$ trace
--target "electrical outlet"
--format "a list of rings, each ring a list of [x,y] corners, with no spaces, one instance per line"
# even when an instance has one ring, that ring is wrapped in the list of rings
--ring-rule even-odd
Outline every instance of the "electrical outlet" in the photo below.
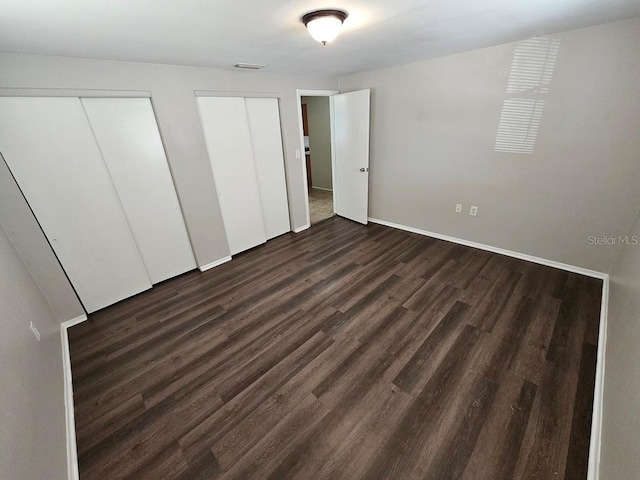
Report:
[[[457,213],[462,213],[462,204],[456,204],[455,211]]]
[[[297,149],[296,148],[295,154],[297,159],[301,158],[301,150]]]
[[[41,339],[41,336],[38,330],[33,323],[34,322],[30,322],[30,328],[34,334],[38,341],[42,340]]]
[[[469,215],[472,216],[476,216],[478,212],[478,206],[471,206],[470,208]]]

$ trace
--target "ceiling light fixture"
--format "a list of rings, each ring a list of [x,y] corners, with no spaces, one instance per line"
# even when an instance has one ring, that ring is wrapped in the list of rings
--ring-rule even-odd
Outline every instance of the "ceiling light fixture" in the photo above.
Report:
[[[339,33],[344,21],[349,15],[346,11],[334,9],[327,9],[325,10],[318,10],[310,12],[304,15],[301,20],[307,28],[311,36],[317,41],[325,45],[335,39]]]

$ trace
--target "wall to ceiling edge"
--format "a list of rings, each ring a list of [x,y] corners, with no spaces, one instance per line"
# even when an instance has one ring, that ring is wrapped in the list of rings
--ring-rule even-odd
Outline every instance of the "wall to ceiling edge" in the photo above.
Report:
[[[588,235],[611,237],[638,233],[638,220],[633,224],[640,198],[637,186],[640,160],[637,130],[640,120],[640,18],[557,34],[562,44],[534,155],[494,153],[493,145],[515,43],[498,46],[383,70],[350,75],[338,79],[341,90],[372,88],[372,122],[370,215],[376,218],[576,265],[611,273],[611,292],[603,434],[602,471],[614,479],[637,473],[638,426],[628,421],[637,417],[638,381],[634,358],[640,336],[638,278],[638,245],[588,245]],[[0,89],[142,90],[151,93],[198,264],[205,265],[229,254],[194,97],[194,90],[246,93],[264,92],[280,96],[292,228],[303,226],[306,220],[301,159],[294,158],[299,145],[296,89],[336,89],[336,80],[210,69],[0,53]],[[37,445],[48,445],[43,458],[25,449],[6,428],[2,445],[15,445],[19,456],[4,448],[0,472],[25,473],[28,468],[63,472],[64,455],[63,424],[61,372],[38,371],[40,365],[58,366],[60,353],[57,320],[49,310],[0,227],[0,258],[13,280],[0,288],[1,311],[10,313],[12,324],[3,324],[7,346],[0,350],[5,367],[14,363],[19,380],[5,382],[0,404],[21,410],[13,415],[22,432],[45,440]],[[26,403],[6,390],[29,382],[38,392],[21,392],[25,399],[45,398],[52,411]],[[455,202],[481,207],[477,218],[452,213]],[[45,340],[40,347],[27,329],[30,318],[34,318]],[[3,201],[4,215],[27,215],[24,204],[9,211]],[[33,433],[39,418],[33,411],[48,415],[40,433]],[[58,288],[71,288],[59,278],[51,280]],[[42,354],[25,353],[43,347]],[[46,377],[46,393],[39,382]],[[68,317],[78,312],[71,307]]]
[[[373,218],[602,272],[609,272],[621,246],[611,239],[628,232],[640,201],[640,134],[640,18],[636,18],[552,35],[561,42],[549,94],[521,96],[545,99],[545,107],[533,155],[493,151],[503,102],[514,95],[505,92],[517,42],[381,70],[359,73],[338,78],[340,91],[372,88],[371,147],[369,213]],[[468,215],[470,205],[480,206],[477,218]],[[463,215],[453,212],[456,203],[464,204]]]
[[[336,89],[337,80],[210,69],[0,53],[0,89],[4,95],[32,93],[57,95],[83,91],[99,96],[105,90],[111,97],[119,91],[150,92],[192,245],[199,265],[206,265],[227,256],[229,252],[201,126],[194,92],[198,90],[225,94],[279,97],[291,222],[292,228],[303,227],[306,222],[305,195],[302,164],[304,157],[296,159],[295,150],[300,149],[296,89]],[[67,478],[63,370],[59,323],[83,315],[83,309],[6,165],[0,158],[0,309],[3,317],[0,354],[1,363],[6,374],[0,386],[0,407],[7,417],[0,436],[0,478]],[[32,321],[42,336],[39,342],[29,329]]]
[[[562,43],[534,154],[524,155],[493,152],[493,146],[516,42],[382,70],[354,74],[335,79],[177,66],[0,53],[0,88],[5,93],[20,89],[83,91],[136,91],[150,92],[196,258],[201,267],[227,256],[229,252],[193,91],[204,91],[243,95],[267,94],[279,96],[292,229],[304,226],[306,219],[302,159],[294,156],[299,147],[296,89],[335,89],[337,84],[345,91],[372,87],[370,217],[608,273],[620,247],[616,245],[590,245],[590,238],[623,235],[629,230],[640,195],[636,187],[640,161],[640,138],[633,133],[640,120],[639,54],[640,18],[556,34]],[[475,218],[466,214],[470,205],[478,205],[481,213]],[[466,212],[459,216],[452,211],[455,203],[463,203]]]
[[[5,95],[32,93],[45,96],[83,92],[98,96],[102,94],[114,96],[120,91],[150,93],[195,256],[199,266],[204,266],[229,256],[229,250],[207,153],[195,96],[196,91],[217,93],[223,95],[279,97],[291,225],[293,229],[306,225],[306,212],[302,162],[305,158],[296,158],[295,151],[300,149],[298,128],[297,89],[336,89],[337,79],[204,68],[19,54],[0,53],[0,92]],[[18,208],[4,204],[0,206],[4,210],[0,218],[9,219],[9,223],[20,223],[27,208],[25,203]],[[35,264],[30,259],[43,256],[43,247],[27,244],[19,252],[27,264]],[[65,295],[74,295],[67,281],[57,278],[53,290],[67,289]],[[72,305],[67,311],[77,311],[77,301],[69,300]],[[34,278],[47,275],[46,271],[33,271]],[[46,255],[53,256],[49,250]]]
[[[640,472],[640,375],[638,371],[640,336],[640,230],[640,177],[640,17],[552,35],[561,43],[533,155],[494,152],[494,145],[511,66],[518,42],[387,69],[339,77],[340,91],[372,88],[370,216],[387,221],[611,274],[607,322],[603,396],[601,437],[596,439],[601,447],[599,477],[614,480],[636,478]],[[468,215],[469,205],[478,205],[481,211],[475,218]],[[465,204],[462,216],[454,213],[455,203]]]

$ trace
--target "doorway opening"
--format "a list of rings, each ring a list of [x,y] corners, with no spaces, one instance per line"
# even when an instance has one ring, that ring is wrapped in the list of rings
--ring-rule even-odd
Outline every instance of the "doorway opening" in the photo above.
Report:
[[[302,117],[305,161],[307,173],[307,191],[309,206],[309,213],[310,225],[314,225],[335,215],[333,196],[333,182],[330,107],[330,96],[301,96],[301,111]]]
[[[296,158],[300,159],[303,172],[302,180],[307,191],[305,198],[307,210],[307,224],[295,231],[299,232],[324,219],[337,215],[366,225],[368,221],[369,145],[370,105],[370,89],[364,89],[343,93],[321,90],[297,90],[298,102],[300,149],[296,151]],[[325,136],[324,148],[330,153],[322,156],[322,151],[318,152],[318,142],[314,142],[314,127],[312,121],[312,102],[319,97],[325,99],[328,112],[321,123],[328,132]],[[310,203],[323,194],[319,192],[325,192],[324,206],[318,216],[311,220]],[[309,156],[304,155],[305,147],[305,122],[302,115],[307,116],[306,125],[308,136]],[[327,163],[317,168],[315,160],[318,156],[331,159]],[[330,172],[330,176],[321,174],[323,168],[326,173]],[[303,99],[306,106],[303,111]],[[328,206],[329,199],[333,201]]]

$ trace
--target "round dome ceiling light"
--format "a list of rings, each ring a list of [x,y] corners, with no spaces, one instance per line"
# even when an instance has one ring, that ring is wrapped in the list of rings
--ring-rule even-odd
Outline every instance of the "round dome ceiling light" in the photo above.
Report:
[[[318,10],[310,12],[304,15],[301,20],[307,28],[311,36],[317,41],[325,45],[335,39],[339,34],[344,21],[349,16],[346,11],[334,9],[327,9],[325,10]]]

